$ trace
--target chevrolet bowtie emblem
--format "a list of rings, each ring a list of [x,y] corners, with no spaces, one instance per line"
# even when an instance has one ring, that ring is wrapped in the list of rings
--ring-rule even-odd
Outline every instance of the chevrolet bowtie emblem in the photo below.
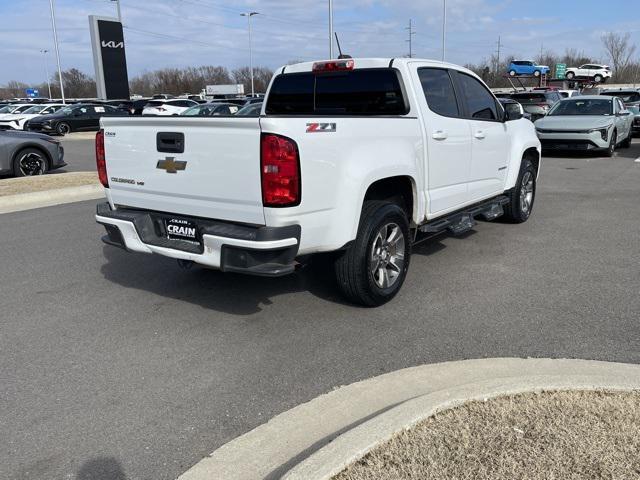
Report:
[[[186,169],[187,161],[175,161],[175,157],[166,157],[166,160],[159,160],[157,163],[157,169],[164,169],[167,173],[171,173],[175,174],[178,171],[182,171]]]

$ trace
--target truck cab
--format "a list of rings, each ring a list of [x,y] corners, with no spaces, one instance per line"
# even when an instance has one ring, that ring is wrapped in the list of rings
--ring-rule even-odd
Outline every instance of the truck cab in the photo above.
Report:
[[[474,227],[476,216],[492,219],[504,215],[513,222],[526,221],[531,214],[540,164],[540,145],[532,122],[505,111],[486,85],[473,72],[455,65],[427,59],[333,59],[285,66],[273,76],[259,118],[104,118],[97,139],[98,170],[109,202],[98,206],[96,220],[107,228],[106,242],[133,251],[158,254],[223,270],[273,276],[292,273],[301,258],[324,252],[335,252],[337,282],[349,300],[374,307],[390,300],[399,291],[408,269],[412,243],[420,233],[428,235],[447,230],[457,234]]]

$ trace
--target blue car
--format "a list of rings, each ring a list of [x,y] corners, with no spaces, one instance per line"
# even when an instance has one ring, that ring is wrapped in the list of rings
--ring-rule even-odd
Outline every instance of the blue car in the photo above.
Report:
[[[509,67],[509,76],[528,75],[532,75],[538,77],[541,75],[545,75],[550,72],[550,68],[547,66],[538,65],[534,62],[530,61],[512,61]]]

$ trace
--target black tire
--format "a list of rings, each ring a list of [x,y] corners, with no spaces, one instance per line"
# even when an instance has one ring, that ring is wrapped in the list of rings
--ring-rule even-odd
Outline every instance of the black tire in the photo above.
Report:
[[[65,122],[61,122],[56,125],[56,133],[59,135],[63,136],[67,134],[71,133],[72,130],[70,125]]]
[[[603,79],[602,75],[598,75],[600,74],[594,76],[594,81],[597,83],[601,83]]]
[[[371,307],[382,305],[392,299],[399,291],[405,279],[409,266],[411,250],[409,223],[406,212],[396,204],[384,201],[365,201],[362,211],[357,237],[335,262],[335,272],[338,285],[345,297],[353,303]],[[380,249],[376,248],[381,242],[383,231],[385,237],[398,239],[393,248],[390,243]],[[396,276],[391,278],[382,271],[390,272],[392,269]],[[392,284],[386,287],[380,285],[385,279]],[[403,255],[400,260],[400,243],[402,242]],[[402,239],[398,238],[401,233]]]
[[[568,80],[571,80],[575,78],[575,76],[574,72],[567,72],[566,75],[565,75]]]
[[[621,147],[626,149],[631,147],[633,134],[631,127],[627,136],[623,142],[621,142]]]
[[[521,165],[516,185],[508,194],[509,202],[504,208],[504,219],[511,223],[522,223],[528,220],[532,212],[535,201],[535,196],[537,189],[536,185],[537,179],[537,172],[531,160],[524,158]],[[524,202],[525,198],[529,199],[528,203]],[[528,196],[529,192],[531,186],[530,197]],[[526,195],[523,195],[523,190],[525,190]]]
[[[45,154],[40,150],[36,148],[25,148],[16,153],[13,160],[13,168],[14,176],[19,177],[42,175],[48,171],[48,160]]]
[[[541,76],[541,72],[539,70],[535,70],[534,73],[534,77],[539,77]]]
[[[605,152],[605,156],[610,158],[614,156],[616,147],[617,145],[617,132],[614,130],[612,133],[609,144],[609,146]]]
[[[516,76],[516,72],[515,70],[511,70],[510,72],[509,70],[509,75],[513,77],[514,76]]]

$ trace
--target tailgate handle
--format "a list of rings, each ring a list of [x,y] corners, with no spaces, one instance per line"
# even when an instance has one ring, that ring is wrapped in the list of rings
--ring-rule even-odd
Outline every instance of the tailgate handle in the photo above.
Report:
[[[156,138],[157,150],[158,152],[173,153],[184,153],[184,134],[180,132],[158,132]]]

